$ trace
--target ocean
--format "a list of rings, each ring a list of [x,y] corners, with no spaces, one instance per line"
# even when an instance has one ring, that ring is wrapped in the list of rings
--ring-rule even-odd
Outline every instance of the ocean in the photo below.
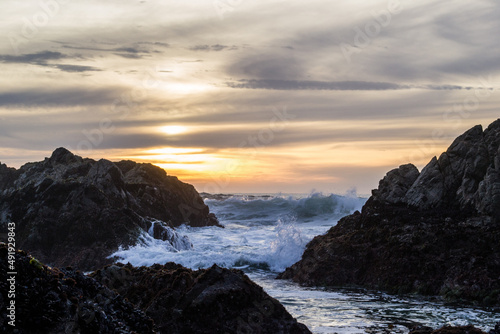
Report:
[[[484,330],[492,328],[500,319],[499,314],[488,310],[447,304],[438,299],[412,296],[393,296],[380,292],[361,289],[332,289],[303,287],[288,280],[275,280],[276,275],[300,259],[307,243],[315,236],[326,233],[342,217],[361,209],[367,198],[358,197],[354,192],[343,196],[332,194],[313,193],[309,194],[202,194],[206,203],[225,228],[205,227],[195,228],[183,225],[172,232],[172,242],[153,239],[150,234],[144,233],[139,244],[128,249],[121,249],[114,254],[121,262],[138,266],[158,263],[175,262],[192,269],[211,267],[214,263],[222,267],[241,269],[255,282],[264,288],[268,294],[279,300],[298,321],[303,323],[314,333],[337,333],[341,334],[370,333],[408,333],[408,328],[416,323],[439,328],[444,325],[474,325]]]

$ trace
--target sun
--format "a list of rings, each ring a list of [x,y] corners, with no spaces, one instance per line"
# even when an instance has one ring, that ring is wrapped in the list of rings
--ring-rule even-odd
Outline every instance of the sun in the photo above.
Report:
[[[175,135],[179,134],[184,133],[187,131],[187,127],[183,126],[175,125],[168,125],[170,126],[165,126],[161,127],[161,131],[164,133],[168,135]]]

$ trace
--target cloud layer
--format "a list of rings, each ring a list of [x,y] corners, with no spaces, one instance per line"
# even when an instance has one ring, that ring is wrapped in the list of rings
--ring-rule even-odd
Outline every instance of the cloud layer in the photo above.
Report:
[[[335,82],[311,81],[274,80],[250,80],[242,79],[237,82],[228,82],[226,86],[233,88],[256,89],[285,90],[334,90],[342,91],[346,90],[357,91],[401,90],[403,90],[414,88],[438,90],[453,90],[470,89],[473,87],[465,87],[454,85],[408,85],[384,82],[345,81]]]
[[[475,124],[486,125],[498,116],[500,77],[499,5],[493,0],[479,0],[474,2],[425,0],[417,3],[377,1],[365,2],[285,1],[281,0],[224,2],[228,5],[220,9],[210,1],[169,2],[156,0],[126,2],[27,0],[22,2],[8,1],[0,3],[0,10],[7,19],[0,22],[4,43],[0,43],[0,161],[17,166],[24,161],[41,159],[57,146],[69,146],[84,156],[121,158],[131,156],[159,163],[159,155],[146,153],[152,149],[169,148],[196,149],[190,161],[176,155],[163,157],[166,168],[201,187],[214,176],[227,174],[227,164],[232,161],[246,167],[235,171],[229,188],[220,191],[284,191],[306,192],[312,189],[341,192],[354,185],[367,194],[386,170],[411,160],[420,166],[444,149],[455,136]],[[180,126],[186,130],[173,136],[160,129],[168,125]],[[260,175],[263,181],[249,180],[249,175]],[[103,124],[111,125],[113,131],[104,131]]]

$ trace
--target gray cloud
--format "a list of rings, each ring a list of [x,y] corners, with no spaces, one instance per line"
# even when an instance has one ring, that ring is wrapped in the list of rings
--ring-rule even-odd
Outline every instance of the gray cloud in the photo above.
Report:
[[[113,53],[116,55],[124,58],[131,59],[142,59],[143,57],[143,56],[138,54],[132,53]]]
[[[116,52],[137,53],[149,53],[149,51],[148,50],[140,49],[133,47],[128,47],[106,48],[93,47],[79,46],[75,46],[67,44],[63,44],[63,48],[82,50],[97,51],[111,51]],[[146,44],[146,42],[142,42],[144,43],[138,43],[141,44]]]
[[[237,47],[235,46],[231,46],[217,44],[213,45],[208,45],[204,44],[206,45],[198,45],[190,47],[187,49],[194,51],[214,51],[231,50],[237,50]]]
[[[211,2],[149,2],[138,11],[135,3],[121,3],[119,11],[109,11],[97,22],[91,14],[103,5],[96,0],[76,5],[82,9],[82,20],[71,22],[65,15],[54,17],[47,28],[23,47],[20,55],[0,54],[0,62],[7,71],[0,97],[0,134],[3,147],[34,149],[76,145],[84,137],[82,129],[95,129],[103,117],[111,117],[117,131],[106,135],[98,149],[147,148],[164,145],[186,147],[233,148],[268,126],[273,116],[272,107],[285,108],[296,117],[291,126],[276,133],[271,145],[284,148],[330,143],[386,140],[388,147],[398,147],[401,138],[432,139],[434,130],[443,130],[446,136],[480,122],[497,117],[499,96],[495,95],[482,101],[469,118],[443,121],[444,113],[475,92],[466,90],[480,84],[478,76],[491,77],[492,85],[498,85],[500,41],[494,36],[500,29],[500,7],[495,0],[404,3],[402,14],[393,16],[390,23],[364,47],[357,47],[349,64],[339,48],[340,43],[354,44],[355,28],[364,29],[366,24],[374,20],[371,13],[387,9],[387,0],[364,3],[291,0],[285,7],[282,2],[251,1],[224,15],[224,21],[218,18]],[[134,115],[123,119],[108,112],[114,100],[133,91],[142,78],[140,68],[157,64],[174,74],[158,77],[167,89],[170,82],[219,86],[212,91],[193,91],[181,96],[167,90],[155,90],[133,108],[122,106]],[[296,168],[300,173],[323,176],[350,177],[357,182],[366,171],[332,166],[313,168],[318,165],[326,166],[335,149],[326,149],[322,159]],[[204,130],[173,136],[154,132],[162,124],[177,124]],[[18,11],[19,15],[32,18],[33,8],[5,3],[0,6],[7,13]],[[60,86],[70,75],[58,71],[73,72],[83,87]],[[106,81],[119,79],[125,87],[108,87]],[[16,64],[31,64],[52,71],[49,75],[40,75],[40,68]],[[0,53],[12,52],[7,44]],[[90,59],[99,60],[99,65],[85,61]],[[9,73],[19,73],[24,76],[9,77]],[[290,167],[298,158],[292,155]],[[399,132],[390,125],[403,127]],[[388,169],[383,168],[375,181]]]
[[[101,71],[101,69],[95,67],[89,66],[76,65],[58,64],[55,64],[51,65],[46,65],[48,66],[56,68],[62,71],[69,72],[80,72],[97,71]]]
[[[410,87],[408,86],[382,82],[371,82],[355,81],[333,82],[309,81],[275,80],[244,80],[246,79],[235,82],[228,82],[226,86],[233,88],[265,89],[278,90],[386,90],[407,89]]]
[[[102,88],[98,89],[78,88],[57,89],[53,88],[50,89],[38,87],[30,89],[20,89],[16,91],[0,93],[0,106],[22,106],[26,107],[51,106],[91,106],[107,104],[111,104],[119,95],[125,89],[119,88]]]
[[[498,73],[500,69],[500,60],[495,56],[500,50],[500,41],[493,37],[495,31],[500,31],[500,22],[494,18],[500,16],[500,7],[486,1],[468,2],[458,2],[452,6],[437,1],[426,3],[416,3],[403,10],[381,34],[374,40],[372,44],[353,57],[353,64],[359,68],[368,69],[371,74],[378,77],[387,77],[396,80],[413,81],[422,80],[440,83],[453,75],[459,75],[466,80],[476,80],[479,75]]]
[[[128,47],[122,47],[120,48],[116,48],[111,50],[119,52],[114,54],[125,58],[132,59],[140,59],[142,58],[146,55],[150,53],[149,51],[137,49],[138,48]]]
[[[132,59],[141,59],[150,54],[150,51],[142,48],[130,47],[105,48],[93,47],[79,46],[75,46],[67,44],[62,45],[63,48],[71,49],[91,51],[106,52],[110,52],[115,55],[125,58]],[[137,44],[148,44],[162,46],[169,46],[165,43],[157,43],[143,42]]]
[[[144,148],[162,146],[170,146],[174,143],[164,135],[158,134],[115,134],[113,135],[107,136],[105,141],[99,146],[104,149],[108,148],[129,149]],[[82,139],[86,139],[85,137],[81,136]]]
[[[213,132],[209,131],[183,135],[172,139],[169,143],[184,147],[203,147],[226,148],[237,148],[243,145],[249,148],[254,148],[253,142],[256,142],[255,148],[264,146],[269,147],[278,147],[292,145],[305,145],[309,144],[349,142],[366,141],[375,138],[378,140],[399,140],[413,136],[417,136],[421,133],[421,129],[417,128],[404,128],[392,129],[384,128],[363,130],[362,133],[351,129],[329,128],[317,128],[313,131],[309,128],[286,128],[282,131],[271,134],[270,130],[266,132],[265,139],[273,138],[270,141],[265,143],[259,139],[259,135],[262,136],[261,130],[269,129],[268,124],[263,124],[263,127],[255,130],[242,131],[240,130],[226,130],[220,131],[217,136],[213,136]]]
[[[170,44],[162,42],[139,42],[136,44],[152,45],[156,46],[165,47],[167,48],[170,47]]]
[[[141,133],[114,134],[109,136],[103,144],[101,148],[118,148],[123,149],[164,146],[187,147],[199,147],[209,149],[221,149],[245,147],[250,149],[262,147],[285,147],[291,145],[303,145],[323,143],[339,143],[363,141],[369,141],[374,139],[381,140],[398,140],[419,137],[422,133],[422,129],[418,127],[384,128],[365,129],[361,131],[354,131],[348,128],[317,128],[313,131],[306,127],[296,128],[285,127],[282,131],[271,133],[269,125],[265,122],[261,128],[249,129],[245,131],[238,129],[230,129],[218,130],[215,137],[213,130],[209,130],[170,136],[160,133],[151,133],[147,134]],[[265,137],[265,144],[260,138],[263,129],[267,129]],[[120,124],[114,123],[118,128]]]
[[[63,59],[68,58],[68,56],[59,52],[47,51],[41,51],[41,52],[29,54],[18,55],[12,56],[14,55],[0,55],[0,60],[6,63],[18,63],[43,64],[50,60],[59,60]]]
[[[202,100],[198,102],[192,101],[189,110],[202,110],[202,112],[178,115],[178,122],[197,124],[237,123],[268,122],[274,117],[273,109],[277,107],[280,111],[285,108],[300,121],[347,120],[351,121],[411,118],[424,120],[444,112],[438,108],[444,103],[449,103],[449,95],[454,95],[456,91],[418,90],[408,90],[408,94],[402,94],[394,90],[385,91],[384,98],[368,98],[364,95],[360,95],[363,91],[335,91],[313,90],[296,91],[292,96],[288,90],[265,90],[234,89],[221,102],[207,101]]]
[[[146,51],[140,50],[136,48],[130,47],[122,47],[120,48],[116,48],[112,50],[115,51],[122,52],[133,53],[149,53]]]
[[[491,48],[489,49],[491,53],[485,54],[485,52],[479,50],[463,55],[452,61],[442,63],[432,66],[437,71],[451,74],[455,74],[459,73],[465,75],[473,76],[485,75],[496,72],[500,69],[500,59],[497,55],[500,50],[500,44],[495,48]],[[499,51],[494,52],[495,49]]]
[[[306,81],[284,80],[251,80],[243,79],[236,82],[227,82],[226,85],[231,88],[263,89],[276,90],[337,90],[341,91],[346,90],[361,90],[365,91],[380,90],[404,90],[414,88],[419,88],[435,90],[459,90],[469,88],[456,85],[405,85],[393,83],[381,82],[351,81],[326,82],[322,81]]]
[[[308,62],[299,58],[292,52],[285,51],[281,48],[273,49],[263,53],[251,52],[236,60],[232,64],[228,65],[227,71],[229,75],[240,77],[249,77],[266,80],[292,80],[305,77],[307,73]]]
[[[47,61],[69,59],[78,59],[82,57],[80,55],[74,56],[70,56],[59,52],[47,51],[42,51],[37,53],[17,55],[14,56],[10,55],[0,55],[0,61],[3,61],[5,63],[23,63],[35,65],[45,67],[49,67],[56,68],[62,71],[67,72],[78,72],[97,71],[101,71],[100,69],[95,67],[89,66],[66,64],[52,64]]]

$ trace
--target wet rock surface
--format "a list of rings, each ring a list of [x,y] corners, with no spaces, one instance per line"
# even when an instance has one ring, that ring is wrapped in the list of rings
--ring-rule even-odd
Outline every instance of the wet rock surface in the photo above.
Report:
[[[71,265],[83,270],[91,270],[113,262],[108,257],[121,246],[135,245],[141,233],[146,233],[156,219],[162,221],[168,226],[175,227],[184,223],[194,226],[218,225],[217,219],[209,210],[193,186],[180,181],[175,177],[167,175],[163,169],[149,164],[142,164],[131,161],[112,162],[104,159],[97,161],[76,156],[64,148],[59,148],[53,152],[52,156],[40,162],[26,164],[17,170],[0,164],[0,225],[4,230],[9,222],[15,222],[16,228],[18,247],[29,251],[41,261],[60,267]]]
[[[272,298],[260,287],[254,283],[241,271],[225,269],[216,266],[206,269],[194,271],[173,263],[162,265],[157,264],[150,267],[134,267],[130,265],[117,264],[106,267],[89,275],[114,290],[145,312],[149,316],[154,319],[156,327],[162,333],[300,333],[310,333],[306,327],[295,320],[276,299]]]
[[[484,305],[500,306],[500,198],[498,192],[500,181],[498,177],[500,170],[500,120],[496,120],[484,132],[480,126],[475,127],[456,139],[447,151],[439,159],[435,158],[418,174],[412,165],[405,165],[388,173],[360,212],[355,213],[342,219],[324,235],[315,237],[308,245],[301,260],[281,274],[279,278],[288,278],[305,285],[328,286],[361,286],[396,293],[417,293],[425,295],[440,295],[452,300],[462,300]]]
[[[435,330],[430,327],[424,326],[418,326],[410,330],[409,334],[496,334],[500,333],[500,322],[495,328],[488,332],[485,332],[471,325],[467,326],[445,326],[441,328]]]
[[[60,269],[47,267],[23,251],[16,251],[15,256],[15,328],[18,333],[213,333],[310,333],[308,329],[293,318],[278,301],[268,295],[240,271],[224,269],[215,266],[209,269],[194,271],[172,263],[137,268],[122,264],[110,265],[87,276],[70,268]],[[5,244],[0,244],[0,332],[6,333],[14,329],[9,324],[7,305],[10,304],[8,274],[8,251]]]
[[[15,256],[15,298],[9,298],[8,294],[11,290],[7,279],[13,276],[6,273],[13,271],[8,268],[8,250],[5,244],[0,244],[0,333],[12,333],[15,328],[20,334],[59,333],[153,333],[153,320],[144,313],[115,292],[93,279],[85,276],[81,272],[70,269],[60,269],[47,267],[23,251],[16,251]],[[7,308],[11,300],[15,300],[15,318],[6,317],[12,313]],[[14,319],[15,327],[8,324]]]

